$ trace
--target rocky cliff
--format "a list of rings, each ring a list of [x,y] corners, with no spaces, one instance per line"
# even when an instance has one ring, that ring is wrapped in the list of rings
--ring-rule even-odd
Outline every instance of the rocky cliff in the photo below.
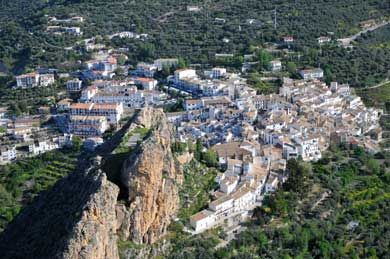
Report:
[[[118,187],[108,181],[104,173],[95,165],[84,171],[76,172],[61,180],[50,190],[40,196],[32,205],[24,209],[0,236],[0,258],[86,258],[119,258],[117,247],[115,206],[119,190]]]
[[[138,243],[153,243],[160,237],[165,234],[167,228],[175,214],[178,208],[179,201],[178,190],[178,186],[182,181],[182,173],[176,162],[171,151],[171,147],[172,129],[165,116],[162,110],[158,110],[147,108],[142,111],[137,123],[152,130],[148,139],[141,144],[139,150],[128,159],[123,166],[121,175],[122,181],[127,190],[126,206],[122,205],[117,207],[118,221],[118,231],[122,239],[130,239]]]
[[[176,212],[179,205],[178,186],[182,181],[182,173],[171,151],[172,129],[162,111],[150,108],[145,108],[139,114],[130,130],[135,127],[140,126],[150,129],[150,133],[135,152],[133,152],[123,165],[120,175],[121,180],[120,185],[125,197],[118,201],[119,187],[108,180],[100,165],[100,158],[95,158],[93,163],[82,163],[78,171],[61,180],[50,190],[43,193],[30,205],[21,212],[0,236],[0,258],[83,258],[87,259],[119,258],[117,244],[118,239],[150,244],[159,239],[165,232]]]

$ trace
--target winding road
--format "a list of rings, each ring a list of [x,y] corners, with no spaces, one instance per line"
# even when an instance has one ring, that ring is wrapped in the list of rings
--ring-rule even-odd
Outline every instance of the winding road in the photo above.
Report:
[[[383,22],[370,27],[363,30],[351,36],[346,38],[338,39],[338,41],[342,43],[343,46],[347,46],[351,44],[351,42],[355,40],[361,36],[361,35],[371,31],[373,31],[389,24],[390,22],[390,21],[383,21]]]

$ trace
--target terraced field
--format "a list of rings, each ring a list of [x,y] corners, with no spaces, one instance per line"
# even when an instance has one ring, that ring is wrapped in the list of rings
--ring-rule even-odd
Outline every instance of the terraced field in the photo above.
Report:
[[[38,157],[24,159],[12,164],[0,166],[0,232],[4,227],[20,210],[24,206],[31,202],[38,193],[47,189],[54,185],[55,182],[75,170],[77,159],[77,154],[69,150],[65,151],[52,151]]]

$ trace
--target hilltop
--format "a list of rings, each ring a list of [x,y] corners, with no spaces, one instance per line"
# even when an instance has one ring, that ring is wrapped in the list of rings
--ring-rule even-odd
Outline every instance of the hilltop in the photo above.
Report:
[[[371,0],[367,1],[350,0],[341,2],[335,1],[279,1],[275,4],[269,1],[193,1],[184,5],[182,1],[26,1],[8,1],[0,14],[0,23],[3,28],[0,32],[0,59],[12,72],[19,73],[32,65],[53,66],[65,67],[67,63],[83,58],[77,48],[73,51],[64,49],[75,45],[81,38],[89,38],[99,35],[103,37],[122,31],[128,31],[149,35],[146,41],[118,39],[112,43],[115,47],[124,46],[129,48],[129,56],[133,63],[157,57],[181,56],[193,63],[214,63],[216,53],[233,53],[240,56],[252,46],[258,46],[268,42],[278,42],[283,36],[290,35],[296,37],[296,49],[307,54],[308,46],[317,46],[317,37],[328,35],[335,38],[342,38],[353,34],[360,30],[359,23],[373,18],[377,19],[388,14],[389,4],[384,1]],[[71,26],[79,26],[83,33],[82,37],[76,36],[54,36],[46,32],[52,17],[65,18],[74,15],[83,17],[85,21]],[[188,6],[195,6],[195,9],[188,9]]]

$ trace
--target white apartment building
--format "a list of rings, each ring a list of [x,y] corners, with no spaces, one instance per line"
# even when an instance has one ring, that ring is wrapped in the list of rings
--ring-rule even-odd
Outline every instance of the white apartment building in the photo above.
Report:
[[[253,188],[248,187],[244,187],[232,194],[232,198],[234,199],[234,211],[237,212],[246,211],[252,207],[255,203],[256,199],[256,195]]]
[[[75,79],[67,81],[66,85],[67,89],[67,91],[71,93],[73,92],[77,92],[81,91],[82,87],[82,81],[78,79]]]
[[[114,124],[118,123],[123,113],[123,104],[121,103],[106,103],[102,104],[98,103],[75,103],[71,105],[70,110],[70,115],[75,116],[104,116],[110,124]]]
[[[16,77],[17,83],[17,87],[25,88],[28,87],[34,87],[39,85],[39,74],[34,72],[35,73],[31,73],[22,75]]]
[[[233,210],[234,202],[234,200],[232,196],[230,195],[226,195],[214,201],[209,204],[209,208],[210,210],[219,214],[225,214],[225,216],[227,216],[229,212]]]
[[[16,76],[17,86],[19,88],[28,88],[42,86],[48,86],[54,83],[55,82],[54,75],[52,74],[40,74],[36,72],[32,72],[34,73],[23,74],[25,75]]]
[[[195,100],[185,100],[185,110],[188,111],[197,110],[202,108],[203,107],[203,103],[202,100],[198,99],[193,99]]]
[[[106,117],[102,116],[84,116],[72,115],[74,116],[70,116],[70,120],[68,125],[69,131],[73,134],[81,136],[101,136],[109,127]]]

